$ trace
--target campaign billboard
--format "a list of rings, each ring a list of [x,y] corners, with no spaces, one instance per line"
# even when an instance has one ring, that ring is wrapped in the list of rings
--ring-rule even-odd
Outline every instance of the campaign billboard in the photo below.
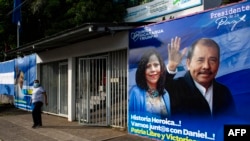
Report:
[[[250,96],[249,81],[250,75],[250,2],[243,2],[216,8],[189,16],[136,28],[129,31],[129,56],[128,60],[129,66],[129,81],[128,85],[129,89],[128,96],[128,133],[159,140],[207,140],[220,141],[224,139],[225,126],[230,125],[250,125],[250,113],[249,108]],[[193,73],[198,75],[203,73],[202,69],[197,72],[197,69],[191,72],[192,67],[196,67],[197,63],[205,62],[206,57],[210,55],[210,52],[200,52],[200,58],[193,64],[189,64],[192,58],[188,61],[187,52],[183,57],[177,68],[177,72],[167,70],[168,73],[162,73],[163,67],[169,63],[169,54],[168,45],[171,44],[171,39],[175,39],[176,37],[180,37],[180,53],[186,48],[191,48],[192,44],[199,39],[204,38],[214,41],[220,47],[219,57],[210,57],[205,65],[204,78],[215,74],[215,76],[208,88],[199,83],[199,79],[193,78]],[[202,108],[209,111],[208,117],[197,115],[193,116],[192,114]],[[225,114],[221,107],[233,106],[234,103],[234,112]],[[184,79],[175,83],[171,87],[165,86],[169,83],[163,83],[159,85],[162,81],[171,82],[179,78]],[[150,67],[154,68],[155,75],[147,71]],[[212,70],[214,63],[217,63],[218,70]],[[151,50],[155,50],[159,54],[152,57],[149,56],[156,53]],[[150,89],[150,86],[154,86],[154,82],[157,90]],[[167,74],[175,75],[170,80]],[[208,93],[209,97],[203,96],[202,93]],[[176,111],[180,112],[178,116],[174,115]],[[208,114],[204,111],[200,111],[200,114]],[[188,77],[188,80],[181,77]],[[191,89],[194,91],[185,92]],[[201,99],[203,102],[196,102]],[[193,103],[187,103],[193,100]],[[184,87],[176,87],[180,85]],[[204,88],[204,92],[200,91]],[[181,97],[185,95],[185,99]],[[196,104],[203,103],[203,105]],[[190,86],[194,88],[188,88]]]
[[[27,110],[31,110],[32,109],[32,105],[30,102],[31,96],[32,94],[33,82],[36,78],[36,54],[32,54],[32,55],[21,57],[19,57],[15,59],[15,63],[13,67],[15,72],[15,78],[14,76],[15,82],[15,103],[14,103],[16,107]]]

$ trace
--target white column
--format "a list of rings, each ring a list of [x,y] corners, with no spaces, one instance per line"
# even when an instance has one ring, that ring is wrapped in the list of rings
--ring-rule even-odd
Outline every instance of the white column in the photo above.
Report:
[[[75,89],[76,81],[75,76],[76,78],[75,73],[76,67],[75,62],[75,58],[71,58],[73,57],[69,58],[68,59],[68,121],[72,121],[76,119],[75,114]]]

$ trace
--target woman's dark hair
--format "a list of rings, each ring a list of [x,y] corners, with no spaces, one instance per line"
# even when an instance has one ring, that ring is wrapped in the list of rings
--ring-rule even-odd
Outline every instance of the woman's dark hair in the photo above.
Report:
[[[217,49],[218,51],[218,57],[220,60],[220,48],[218,44],[213,40],[209,38],[203,38],[196,40],[191,46],[188,51],[187,57],[188,59],[192,59],[194,50],[197,44],[201,44],[208,47],[213,47]]]
[[[147,50],[142,56],[138,64],[138,66],[136,72],[136,82],[137,86],[143,89],[148,90],[149,88],[147,84],[145,73],[145,72],[149,59],[152,55],[156,55],[159,61],[161,69],[161,72],[160,77],[157,83],[157,89],[160,95],[162,95],[164,92],[164,88],[166,73],[166,67],[164,62],[162,58],[158,52],[154,49],[149,49],[151,50]]]

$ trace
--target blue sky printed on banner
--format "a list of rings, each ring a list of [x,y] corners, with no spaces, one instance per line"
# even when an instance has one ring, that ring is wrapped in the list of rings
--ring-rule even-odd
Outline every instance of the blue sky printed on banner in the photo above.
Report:
[[[214,39],[219,45],[221,49],[220,67],[216,79],[227,86],[232,92],[240,117],[232,119],[223,119],[215,123],[207,123],[205,120],[202,125],[196,124],[197,122],[191,119],[187,119],[187,121],[179,121],[177,118],[172,121],[165,121],[166,124],[154,124],[161,130],[155,130],[155,136],[149,132],[153,132],[153,130],[149,129],[153,124],[151,118],[138,115],[129,114],[128,119],[128,129],[129,133],[164,140],[171,140],[172,137],[181,138],[186,138],[196,140],[223,140],[223,125],[226,123],[233,123],[237,124],[244,123],[250,124],[250,89],[250,85],[249,81],[250,77],[250,12],[250,2],[247,1],[236,4],[214,9],[193,15],[176,19],[170,21],[166,21],[130,30],[129,37],[129,89],[135,85],[135,73],[137,68],[137,64],[142,54],[150,48],[155,48],[158,50],[167,65],[167,44],[176,36],[181,37],[181,49],[190,46],[192,42],[200,38],[205,37]],[[183,75],[186,69],[185,57],[178,68],[179,71],[176,77]],[[190,131],[206,135],[207,138],[195,137],[187,133]],[[136,130],[134,126],[138,119],[149,118],[148,120],[139,120],[141,124],[142,128]],[[170,132],[169,129],[173,129],[171,134],[164,134]],[[151,121],[148,127],[149,121]]]
[[[14,64],[14,60],[10,60],[12,61],[8,61],[0,63],[0,94],[13,95],[14,95],[14,70],[13,72]]]

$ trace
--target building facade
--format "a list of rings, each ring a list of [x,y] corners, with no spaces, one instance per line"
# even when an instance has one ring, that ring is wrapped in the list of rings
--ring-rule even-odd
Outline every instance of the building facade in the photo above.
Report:
[[[128,33],[126,31],[117,33],[114,35],[109,35],[101,37],[100,38],[77,43],[44,52],[37,53],[37,66],[38,78],[47,91],[49,102],[48,106],[44,107],[44,111],[51,114],[54,114],[68,118],[69,121],[77,120],[80,124],[94,125],[126,127],[127,105],[127,61]]]

